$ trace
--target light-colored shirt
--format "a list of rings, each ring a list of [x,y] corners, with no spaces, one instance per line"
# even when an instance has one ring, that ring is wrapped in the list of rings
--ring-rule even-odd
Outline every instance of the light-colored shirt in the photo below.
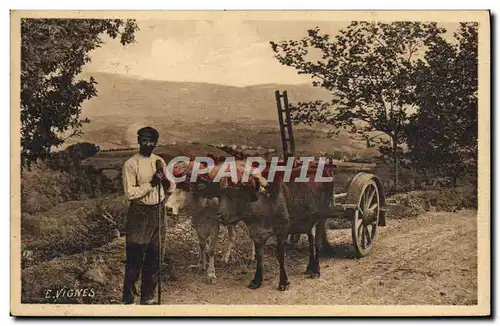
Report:
[[[171,175],[167,169],[167,164],[160,156],[153,154],[149,157],[145,157],[138,153],[125,161],[122,172],[122,182],[126,199],[129,201],[137,201],[143,204],[150,205],[158,204],[158,187],[153,188],[150,183],[156,171],[156,160],[161,160],[164,173],[170,181],[170,188],[166,190],[171,193],[176,187]],[[165,190],[160,183],[160,196],[162,203],[165,198]]]

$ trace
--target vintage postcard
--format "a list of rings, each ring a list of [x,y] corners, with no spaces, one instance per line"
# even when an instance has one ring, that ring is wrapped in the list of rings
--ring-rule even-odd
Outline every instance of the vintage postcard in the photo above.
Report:
[[[476,11],[11,11],[11,315],[23,316],[490,316],[490,12]]]

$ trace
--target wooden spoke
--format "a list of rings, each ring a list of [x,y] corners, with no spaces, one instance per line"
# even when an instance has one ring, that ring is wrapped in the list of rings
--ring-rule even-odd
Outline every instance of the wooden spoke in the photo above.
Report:
[[[373,224],[370,225],[366,227],[369,229],[370,238],[371,242],[373,241],[375,234],[374,235],[375,228]]]
[[[360,223],[359,227],[358,228],[358,238],[361,244],[365,243],[364,242],[364,233],[363,231],[364,227],[363,223]]]
[[[372,241],[371,236],[368,230],[368,228],[365,224],[363,228],[364,234],[365,240],[366,240],[365,244],[365,248],[368,248],[371,244]]]
[[[368,198],[367,204],[366,206],[370,207],[370,205],[371,205],[376,193],[376,191],[374,188],[370,195],[369,200]]]

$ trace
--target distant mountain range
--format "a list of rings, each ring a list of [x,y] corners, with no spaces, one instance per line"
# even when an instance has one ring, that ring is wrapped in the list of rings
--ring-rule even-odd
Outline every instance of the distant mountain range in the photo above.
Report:
[[[93,76],[97,82],[98,96],[84,103],[82,113],[92,119],[99,116],[140,117],[168,117],[184,120],[218,120],[225,121],[248,120],[277,120],[275,90],[287,91],[290,102],[309,101],[321,99],[326,100],[331,97],[327,91],[308,84],[300,85],[288,85],[268,84],[240,87],[206,83],[161,81],[133,78],[120,75],[105,73],[93,73],[86,76]]]
[[[93,76],[97,82],[97,97],[83,103],[82,117],[88,117],[92,122],[84,125],[85,135],[81,138],[73,138],[67,142],[66,146],[77,142],[86,141],[98,144],[103,149],[123,148],[136,145],[136,132],[141,126],[150,125],[158,129],[160,133],[160,144],[166,144],[187,142],[241,144],[274,148],[281,151],[281,144],[275,97],[275,91],[287,91],[289,102],[305,102],[317,100],[330,100],[330,94],[325,90],[307,85],[288,85],[268,84],[240,87],[206,83],[159,81],[135,78],[106,73],[94,73],[83,77]],[[313,127],[300,126],[294,126],[297,153],[317,154],[321,151],[332,153],[337,150],[350,156],[357,155],[371,155],[377,150],[367,149],[365,143],[352,140],[345,132],[332,139],[325,137],[329,126],[317,125]]]

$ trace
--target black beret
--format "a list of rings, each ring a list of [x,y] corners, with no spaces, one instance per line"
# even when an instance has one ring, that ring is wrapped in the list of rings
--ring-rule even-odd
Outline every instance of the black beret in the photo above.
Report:
[[[137,135],[140,136],[144,134],[147,134],[152,135],[155,140],[158,140],[159,136],[159,134],[157,130],[152,127],[146,126],[148,127],[144,127],[138,130]]]

